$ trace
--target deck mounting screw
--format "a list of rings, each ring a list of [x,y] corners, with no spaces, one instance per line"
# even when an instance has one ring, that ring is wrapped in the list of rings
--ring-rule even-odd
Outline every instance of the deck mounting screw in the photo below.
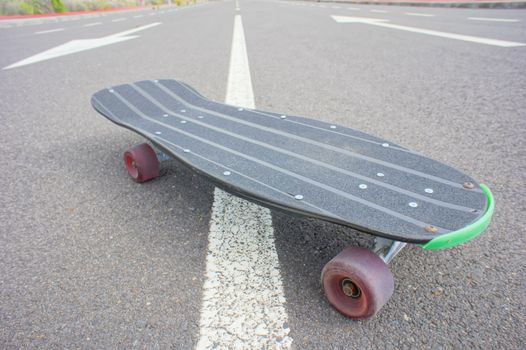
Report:
[[[297,200],[302,200],[303,198],[303,196],[299,194],[297,195],[296,195],[293,197]]]
[[[238,111],[243,111],[245,109],[242,108],[238,108]]]
[[[368,186],[365,184],[359,184],[359,188],[362,189],[367,189]]]
[[[410,207],[414,208],[418,207],[418,204],[415,202],[410,202],[409,205]]]
[[[467,189],[472,189],[476,186],[471,182],[464,182],[463,187]]]
[[[280,117],[281,119],[285,119],[288,117],[285,115],[281,115]]]
[[[185,120],[182,120],[181,123],[184,124],[188,121]]]
[[[438,228],[432,225],[427,225],[425,228],[426,231],[430,233],[436,233],[438,232]]]
[[[181,109],[180,112],[184,113],[187,111],[185,109]]]
[[[231,172],[229,171],[225,171],[224,170],[223,175],[227,176],[231,175]]]
[[[332,129],[336,129],[336,126],[335,125],[331,125],[330,128]]]
[[[155,134],[160,135],[163,133],[160,131],[156,131]]]
[[[430,194],[434,192],[434,190],[430,188],[427,188],[424,190],[425,192]]]
[[[184,149],[183,151],[184,153],[188,153],[191,151],[188,149]]]
[[[201,115],[197,116],[198,119],[202,119],[205,118]]]
[[[382,147],[389,147],[389,143],[382,143]]]
[[[113,89],[109,89],[109,92],[112,93],[115,91]]]
[[[168,114],[163,114],[163,117],[168,117]]]
[[[384,173],[378,172],[380,173],[375,174],[379,177],[384,177],[385,176]]]

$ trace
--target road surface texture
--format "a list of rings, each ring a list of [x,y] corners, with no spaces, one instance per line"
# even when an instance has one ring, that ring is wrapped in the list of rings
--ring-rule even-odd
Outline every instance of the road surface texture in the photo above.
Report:
[[[0,348],[125,348],[166,349],[259,347],[305,349],[379,348],[453,348],[524,349],[526,329],[525,265],[526,157],[526,11],[396,7],[277,1],[216,1],[180,9],[142,10],[71,18],[0,21],[0,121],[0,145],[3,168],[0,184]],[[121,160],[125,149],[143,141],[139,136],[107,121],[90,107],[90,95],[105,87],[146,79],[174,78],[187,82],[207,97],[225,102],[234,52],[246,52],[256,108],[312,117],[369,132],[457,167],[492,188],[497,207],[491,228],[477,240],[449,250],[427,252],[414,245],[403,250],[390,265],[395,277],[395,295],[373,320],[355,322],[343,317],[326,302],[319,280],[322,266],[349,244],[370,246],[373,238],[342,227],[272,212],[269,237],[275,248],[279,269],[274,276],[282,283],[273,295],[263,295],[255,299],[275,298],[281,305],[279,329],[257,329],[258,341],[233,336],[205,324],[203,289],[213,274],[208,265],[210,221],[236,220],[236,215],[214,215],[221,206],[211,184],[173,161],[162,164],[162,177],[139,186],[128,177]],[[242,19],[245,45],[231,51],[235,18]],[[258,317],[232,307],[225,323]],[[207,299],[221,294],[222,285],[215,285]],[[250,296],[255,285],[243,285],[242,290]],[[225,338],[210,340],[207,331]],[[279,332],[283,338],[269,339]]]

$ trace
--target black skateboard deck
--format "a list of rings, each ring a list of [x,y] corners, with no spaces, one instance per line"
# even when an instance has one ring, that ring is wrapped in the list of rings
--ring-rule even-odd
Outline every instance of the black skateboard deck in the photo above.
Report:
[[[483,231],[489,223],[493,209],[491,194],[488,189],[469,176],[451,167],[388,141],[356,130],[311,119],[237,107],[209,100],[184,83],[174,80],[153,80],[121,85],[99,91],[91,97],[94,108],[111,121],[141,134],[165,153],[177,159],[231,193],[271,208],[348,226],[364,232],[399,241],[425,244],[435,242],[431,249],[448,247],[470,239]]]

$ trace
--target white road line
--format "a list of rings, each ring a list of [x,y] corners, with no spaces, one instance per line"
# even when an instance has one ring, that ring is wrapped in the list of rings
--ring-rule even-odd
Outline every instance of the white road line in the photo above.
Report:
[[[38,35],[43,34],[57,32],[63,31],[65,29],[63,28],[57,28],[55,29],[40,31],[35,32],[34,34]]]
[[[385,10],[381,10],[373,9],[374,10],[370,10],[370,12],[377,13],[385,13],[389,12]]]
[[[495,18],[477,17],[468,17],[468,20],[485,21],[504,22],[519,22],[519,20],[517,19],[507,19]]]
[[[134,16],[134,18],[140,18],[144,16],[142,15],[138,15]]]
[[[125,18],[116,18],[118,19],[113,19],[112,22],[119,22],[124,21],[127,19]]]
[[[279,262],[275,246],[271,215],[269,210],[216,189],[212,211],[206,267],[206,280],[203,287],[203,300],[200,323],[200,334],[196,349],[289,349],[293,339],[288,336],[287,315],[284,305],[285,301],[279,267]],[[226,99],[227,103],[254,109],[254,99],[243,27],[240,14],[235,17]]]
[[[526,46],[526,43],[515,42],[485,38],[438,31],[399,25],[387,23],[387,19],[367,18],[360,17],[340,16],[332,15],[332,18],[339,23],[361,23],[393,29],[406,31],[423,34],[440,37],[464,41],[502,47],[515,47]]]
[[[403,14],[406,14],[404,15],[412,16],[429,17],[434,17],[435,15],[433,14],[421,13],[407,12]]]
[[[100,25],[103,23],[101,22],[92,22],[94,23],[89,23],[84,25],[84,27],[90,27]]]
[[[348,10],[355,11],[360,11],[360,9],[359,8],[351,7],[347,7]]]

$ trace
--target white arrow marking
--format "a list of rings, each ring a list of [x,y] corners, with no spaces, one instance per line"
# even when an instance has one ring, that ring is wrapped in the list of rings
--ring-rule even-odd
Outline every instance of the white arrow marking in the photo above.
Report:
[[[121,42],[139,37],[137,36],[127,36],[130,34],[156,26],[162,23],[158,22],[151,24],[103,37],[94,39],[73,40],[64,44],[55,47],[30,57],[3,68],[5,70],[35,63],[42,61],[51,59],[66,55],[88,50]]]
[[[342,16],[333,16],[332,17],[337,23],[361,23],[373,25],[388,28],[435,36],[440,37],[465,41],[502,47],[513,47],[526,46],[526,43],[513,42],[472,36],[430,30],[387,23],[382,23],[388,21],[374,18],[365,18]]]

